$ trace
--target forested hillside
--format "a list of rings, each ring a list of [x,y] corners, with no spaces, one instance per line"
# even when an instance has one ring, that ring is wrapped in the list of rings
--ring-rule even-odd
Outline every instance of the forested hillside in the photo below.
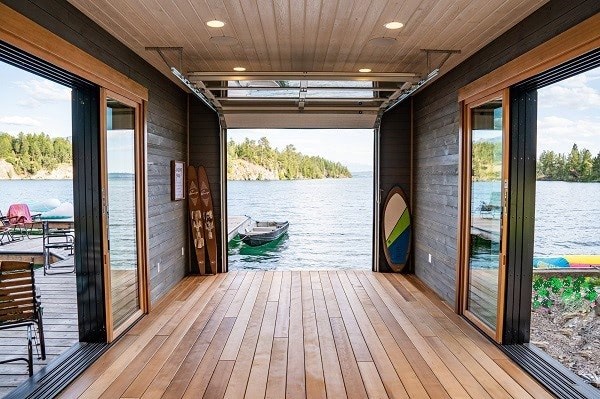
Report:
[[[64,138],[51,138],[44,133],[28,134],[21,133],[17,136],[13,136],[7,133],[0,132],[0,159],[3,159],[14,167],[15,172],[21,175],[32,175],[41,170],[52,171],[60,164],[68,163],[72,163],[72,145],[70,141]]]
[[[555,180],[579,182],[600,182],[600,153],[593,157],[592,153],[586,149],[579,150],[577,144],[574,144],[569,154],[562,154],[551,151],[543,151],[539,158],[537,166],[537,178],[540,180]]]
[[[282,180],[303,179],[336,178],[351,177],[349,170],[343,165],[338,162],[332,162],[321,157],[304,155],[297,151],[293,145],[287,145],[283,151],[271,147],[267,138],[263,137],[257,142],[247,138],[241,143],[237,143],[232,140],[228,142],[227,150],[228,154],[228,180],[234,180],[255,179],[259,180],[276,179]]]
[[[571,151],[567,154],[562,154],[547,150],[542,152],[537,162],[536,172],[538,181],[539,180],[582,182],[600,182],[600,153],[594,157],[588,149],[583,149],[579,150],[577,144],[573,144]],[[473,179],[477,181],[488,181],[497,179],[500,174],[501,169],[502,147],[501,142],[480,141],[473,143],[472,151],[473,155]]]

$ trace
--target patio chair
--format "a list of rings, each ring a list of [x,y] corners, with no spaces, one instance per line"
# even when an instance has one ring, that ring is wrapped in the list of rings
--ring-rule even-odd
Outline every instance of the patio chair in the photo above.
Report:
[[[0,261],[0,330],[26,327],[28,344],[28,358],[20,357],[0,361],[1,364],[19,361],[27,361],[29,374],[33,376],[33,345],[35,341],[36,351],[39,345],[38,358],[45,359],[46,355],[42,317],[42,309],[39,298],[36,294],[33,263],[14,261]],[[39,334],[39,339],[36,338],[35,326]]]
[[[11,204],[8,210],[7,215],[10,222],[14,224],[19,226],[21,230],[21,236],[23,236],[23,229],[28,238],[30,238],[30,233],[33,228],[34,223],[37,221],[41,221],[41,213],[36,214],[32,215],[27,204]]]
[[[2,213],[0,210],[0,246],[10,242],[17,240],[14,235],[15,231],[19,226],[12,223],[8,217],[2,215]]]

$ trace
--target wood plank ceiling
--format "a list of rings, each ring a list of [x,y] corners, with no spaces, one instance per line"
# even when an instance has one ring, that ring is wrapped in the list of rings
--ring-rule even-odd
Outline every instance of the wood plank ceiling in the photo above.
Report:
[[[244,67],[249,72],[329,72],[358,73],[359,68],[369,68],[375,73],[393,73],[406,72],[424,76],[439,64],[444,54],[434,54],[428,67],[426,54],[421,49],[460,50],[460,54],[453,54],[444,65],[438,76],[449,70],[497,37],[545,3],[547,0],[255,0],[97,0],[68,0],[76,7],[130,48],[172,79],[173,75],[165,62],[156,51],[148,51],[145,47],[183,47],[183,56],[180,63],[178,52],[166,52],[167,62],[186,74],[190,72],[229,72],[235,67]],[[385,36],[396,40],[390,46],[378,47],[368,40]],[[229,36],[237,39],[234,45],[215,44],[210,38],[217,36]],[[388,30],[383,25],[391,21],[401,21],[405,26],[397,30]],[[226,23],[223,28],[209,28],[205,22],[216,19]]]

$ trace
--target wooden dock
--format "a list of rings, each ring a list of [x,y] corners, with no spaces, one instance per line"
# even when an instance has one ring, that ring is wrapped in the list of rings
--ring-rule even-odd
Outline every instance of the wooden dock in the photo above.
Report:
[[[44,263],[43,254],[43,239],[41,235],[32,235],[31,238],[24,237],[24,239],[10,242],[0,245],[0,260],[8,260],[29,261],[33,260],[36,265],[40,265]],[[53,248],[50,252],[50,263],[53,263],[67,259],[71,256],[71,251],[63,248]]]
[[[498,218],[485,218],[478,216],[473,216],[471,219],[471,235],[477,235],[487,240],[492,241],[500,241],[500,230],[501,220]]]
[[[239,229],[243,227],[251,221],[251,217],[245,216],[227,216],[228,222],[228,242],[232,240],[236,236]]]
[[[43,268],[38,268],[35,273],[36,286],[41,298],[43,309],[43,321],[47,356],[46,360],[38,359],[34,349],[34,373],[53,360],[79,340],[78,331],[77,296],[75,274],[43,275]],[[27,333],[25,327],[6,330],[0,330],[0,360],[18,357],[26,357],[27,351]],[[0,398],[28,379],[28,371],[26,362],[17,362],[10,364],[0,364]]]

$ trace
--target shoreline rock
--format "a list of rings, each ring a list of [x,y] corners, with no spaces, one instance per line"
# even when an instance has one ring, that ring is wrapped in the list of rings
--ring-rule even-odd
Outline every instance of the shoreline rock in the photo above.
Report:
[[[73,180],[73,168],[72,164],[63,163],[58,165],[54,170],[41,170],[32,175],[19,174],[15,171],[14,166],[3,159],[0,159],[0,180]]]

